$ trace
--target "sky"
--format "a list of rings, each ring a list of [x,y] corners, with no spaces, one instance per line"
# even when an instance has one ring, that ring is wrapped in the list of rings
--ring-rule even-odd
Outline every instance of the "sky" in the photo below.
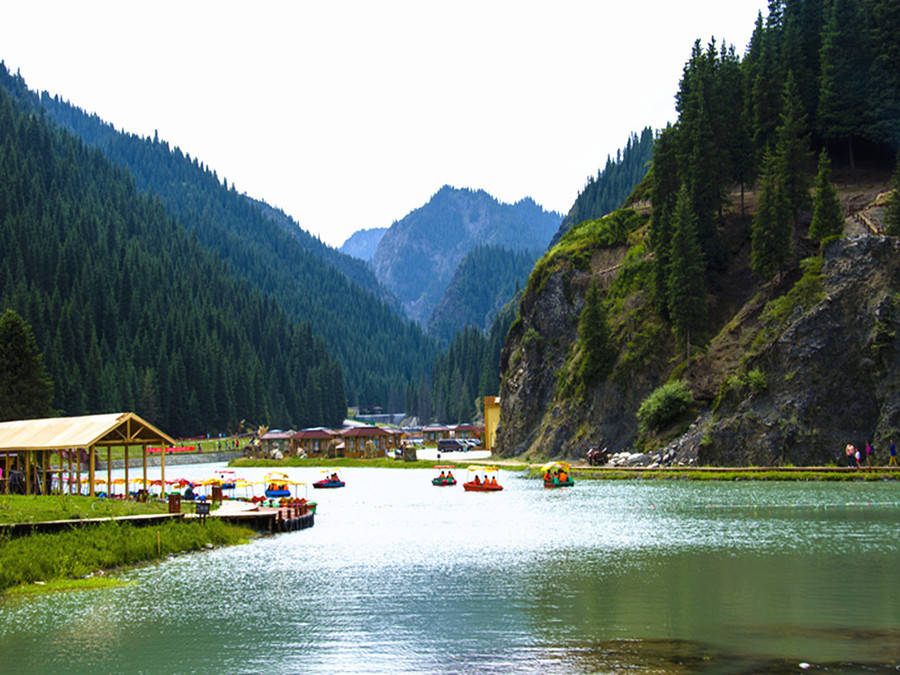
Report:
[[[426,203],[443,184],[484,190],[506,203],[529,196],[545,208],[566,213],[589,177],[646,125],[658,129],[675,120],[674,95],[694,40],[723,39],[743,55],[759,11],[766,13],[767,0],[473,1],[266,1],[46,2],[5,2],[0,23],[0,57],[13,72],[19,70],[31,89],[53,93],[131,133],[163,139],[206,164],[242,192],[283,209],[309,231],[335,247],[358,229],[385,227]]]

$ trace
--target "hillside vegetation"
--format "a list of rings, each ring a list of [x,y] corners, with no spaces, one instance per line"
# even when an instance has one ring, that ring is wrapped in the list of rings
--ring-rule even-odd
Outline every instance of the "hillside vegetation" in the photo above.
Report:
[[[743,60],[725,45],[695,43],[677,92],[678,122],[657,135],[650,174],[638,190],[653,203],[573,226],[534,268],[503,351],[499,445],[506,455],[579,456],[591,445],[632,453],[631,461],[646,464],[770,464],[840,462],[845,443],[883,447],[900,428],[900,339],[898,239],[883,235],[888,175],[900,142],[900,84],[896,45],[900,17],[887,2],[771,2],[769,17],[760,19]],[[861,105],[865,90],[879,92],[871,105]]]
[[[69,415],[132,409],[172,434],[198,434],[213,429],[233,429],[241,419],[298,426],[339,424],[346,411],[342,369],[309,324],[293,321],[269,296],[232,275],[230,267],[202,245],[164,210],[158,200],[138,191],[129,173],[69,134],[18,107],[0,87],[0,262],[2,269],[0,307],[13,309],[30,323],[55,388],[54,410]]]
[[[40,96],[28,90],[23,80],[0,64],[0,87],[6,90],[24,109],[57,122],[130,173],[138,192],[151,194],[168,215],[189,231],[199,246],[227,263],[231,275],[270,296],[291,321],[309,322],[313,330],[327,341],[329,349],[343,366],[348,402],[387,405],[389,399],[402,400],[408,383],[425,373],[438,352],[435,343],[417,326],[397,313],[394,301],[378,284],[363,262],[335,251],[299,228],[289,217],[265,204],[250,200],[198,159],[189,157],[160,138],[143,138],[116,130],[112,125],[46,93]],[[179,261],[183,265],[191,265],[190,258]]]

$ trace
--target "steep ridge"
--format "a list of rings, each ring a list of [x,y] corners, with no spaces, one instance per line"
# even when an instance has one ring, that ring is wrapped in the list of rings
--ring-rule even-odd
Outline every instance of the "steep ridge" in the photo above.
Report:
[[[387,228],[371,228],[356,231],[342,244],[339,250],[343,253],[367,262],[371,260],[383,235],[387,232]]]
[[[514,250],[543,250],[558,227],[562,216],[544,210],[530,199],[524,199],[514,204],[502,204],[482,190],[475,191],[444,186],[424,205],[393,224],[381,239],[372,260],[373,267],[379,280],[397,296],[410,318],[424,324],[443,294],[461,260],[478,244],[495,245]]]

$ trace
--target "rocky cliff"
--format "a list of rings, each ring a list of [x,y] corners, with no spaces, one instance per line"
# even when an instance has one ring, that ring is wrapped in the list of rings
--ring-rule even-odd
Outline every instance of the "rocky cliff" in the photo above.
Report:
[[[760,283],[748,272],[746,229],[734,222],[723,238],[730,255],[728,268],[710,275],[710,332],[689,363],[678,353],[668,323],[655,312],[648,288],[652,257],[646,250],[646,227],[632,217],[631,225],[614,237],[586,235],[584,223],[569,234],[537,264],[521,302],[519,318],[510,331],[502,357],[501,418],[497,441],[501,454],[540,457],[582,457],[589,446],[603,446],[637,464],[817,464],[839,461],[845,443],[864,444],[870,440],[883,449],[900,428],[900,243],[897,238],[878,236],[851,227],[852,236],[830,242],[821,253],[809,242],[801,241],[798,258],[810,256],[772,283]],[[587,287],[596,278],[605,292],[611,330],[617,353],[612,373],[604,381],[580,391],[571,385],[574,362],[578,359],[577,329]],[[637,414],[640,404],[659,386],[674,379],[688,382],[696,404],[666,429],[651,433],[639,429]]]

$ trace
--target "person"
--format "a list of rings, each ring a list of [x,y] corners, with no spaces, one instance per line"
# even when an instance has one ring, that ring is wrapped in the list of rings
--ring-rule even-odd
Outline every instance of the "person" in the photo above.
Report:
[[[567,482],[568,478],[568,476],[565,470],[560,470],[559,475],[559,483],[563,483]]]
[[[859,450],[854,447],[854,457],[856,465],[856,468],[861,468],[861,464],[860,462],[861,458],[861,454]]]
[[[888,466],[898,466],[896,456],[896,446],[892,438],[889,448],[890,458]]]
[[[184,500],[195,500],[195,494],[191,485],[189,484],[186,488],[184,492]]]
[[[476,474],[474,479],[474,483],[475,485],[479,485],[481,484],[480,477]]]
[[[543,477],[545,483],[548,483],[552,481],[552,477],[550,472],[551,471],[547,470],[544,475],[544,479]]]
[[[454,479],[452,472],[453,471],[448,471],[447,478],[447,482],[452,482]]]
[[[854,464],[855,450],[854,446],[849,443],[845,447],[845,451],[847,467],[852,468]]]
[[[873,457],[874,451],[871,441],[866,445],[865,451],[866,455],[865,458],[867,468],[871,468],[872,464]]]

